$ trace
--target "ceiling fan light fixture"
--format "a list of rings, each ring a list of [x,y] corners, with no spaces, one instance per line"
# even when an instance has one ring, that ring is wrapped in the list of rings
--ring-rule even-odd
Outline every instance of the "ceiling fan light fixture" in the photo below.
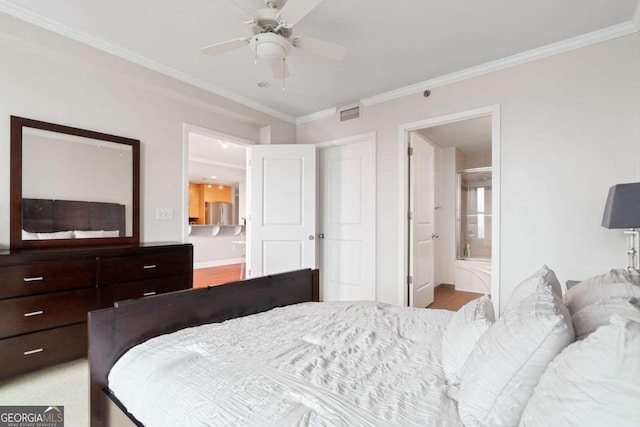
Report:
[[[257,10],[246,24],[251,25],[252,36],[234,39],[203,47],[202,52],[211,55],[218,55],[233,50],[243,48],[248,44],[253,54],[256,65],[259,59],[267,63],[271,66],[273,78],[277,80],[283,79],[283,91],[285,80],[289,75],[287,58],[294,48],[338,60],[342,60],[346,53],[346,48],[338,44],[308,37],[293,37],[293,27],[324,0],[288,0],[282,5],[283,0],[263,0],[267,6]]]
[[[291,49],[291,45],[285,38],[273,33],[262,33],[254,36],[251,41],[252,46],[255,50],[256,56],[260,59],[270,63],[281,60],[287,57]]]

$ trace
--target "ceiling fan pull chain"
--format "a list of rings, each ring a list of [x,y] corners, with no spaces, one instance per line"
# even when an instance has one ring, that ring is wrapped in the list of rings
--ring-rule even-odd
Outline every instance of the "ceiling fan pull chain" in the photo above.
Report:
[[[254,64],[256,64],[257,66],[258,60],[258,40],[256,36],[255,42],[254,59]]]
[[[283,57],[282,64],[283,78],[282,80],[283,84],[282,89],[283,93],[285,91],[286,73],[286,57]]]

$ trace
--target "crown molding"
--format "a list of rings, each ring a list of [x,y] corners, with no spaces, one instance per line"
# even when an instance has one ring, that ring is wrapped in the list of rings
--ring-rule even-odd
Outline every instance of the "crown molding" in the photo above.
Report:
[[[242,105],[296,125],[296,118],[287,114],[263,105],[189,75],[127,50],[116,46],[106,41],[77,30],[39,14],[19,6],[7,0],[0,0],[0,11],[19,19],[33,24],[118,57],[173,78],[228,99]]]
[[[422,82],[360,100],[364,106],[369,106],[424,91],[424,90],[446,85],[507,68],[519,65],[577,49],[638,32],[638,27],[631,21],[623,23],[554,43],[470,68],[431,79]]]
[[[320,111],[307,115],[298,117],[296,120],[296,125],[298,125],[309,122],[325,118],[331,117],[335,115],[337,111],[337,107],[333,107],[328,109]]]

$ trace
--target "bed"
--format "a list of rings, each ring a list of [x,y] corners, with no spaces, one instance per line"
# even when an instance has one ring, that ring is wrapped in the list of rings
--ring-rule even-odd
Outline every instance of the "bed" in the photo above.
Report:
[[[89,313],[89,346],[92,426],[118,425],[123,418],[127,425],[218,425],[403,426],[412,425],[459,426],[572,425],[603,425],[636,425],[640,419],[640,323],[633,319],[636,295],[640,282],[615,288],[632,306],[617,300],[612,309],[626,318],[610,317],[598,306],[599,323],[590,319],[580,342],[574,343],[573,315],[597,302],[590,287],[580,286],[563,302],[562,291],[554,273],[545,266],[517,286],[501,319],[494,319],[492,302],[486,297],[470,302],[457,312],[396,307],[374,302],[348,302],[318,303],[318,270],[302,270],[214,287],[116,303],[116,307]],[[624,374],[615,364],[624,362],[619,343],[630,341]],[[598,349],[597,368],[585,362],[584,353],[594,353]],[[594,396],[602,396],[603,408],[593,403]],[[595,376],[582,384],[586,372]],[[613,365],[611,373],[601,367]],[[564,367],[560,380],[558,367]]]
[[[24,240],[37,240],[43,238],[81,238],[104,237],[126,237],[125,212],[125,204],[85,201],[41,199],[25,198],[22,201],[22,224]],[[95,234],[102,231],[101,235]]]
[[[315,270],[303,270],[294,272],[262,277],[219,286],[175,292],[136,300],[132,300],[116,303],[113,308],[90,312],[88,317],[89,327],[90,399],[90,420],[92,426],[104,426],[115,425],[112,421],[112,402],[119,403],[115,397],[109,395],[108,375],[113,365],[128,349],[155,336],[173,332],[189,327],[211,323],[267,311],[273,308],[304,302],[319,301],[319,272]]]

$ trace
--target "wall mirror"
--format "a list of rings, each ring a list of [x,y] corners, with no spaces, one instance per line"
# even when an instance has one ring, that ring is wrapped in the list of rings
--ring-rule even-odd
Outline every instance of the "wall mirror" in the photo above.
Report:
[[[10,238],[12,249],[18,248],[134,244],[139,243],[139,141],[122,137],[19,117],[11,116],[11,159]]]

